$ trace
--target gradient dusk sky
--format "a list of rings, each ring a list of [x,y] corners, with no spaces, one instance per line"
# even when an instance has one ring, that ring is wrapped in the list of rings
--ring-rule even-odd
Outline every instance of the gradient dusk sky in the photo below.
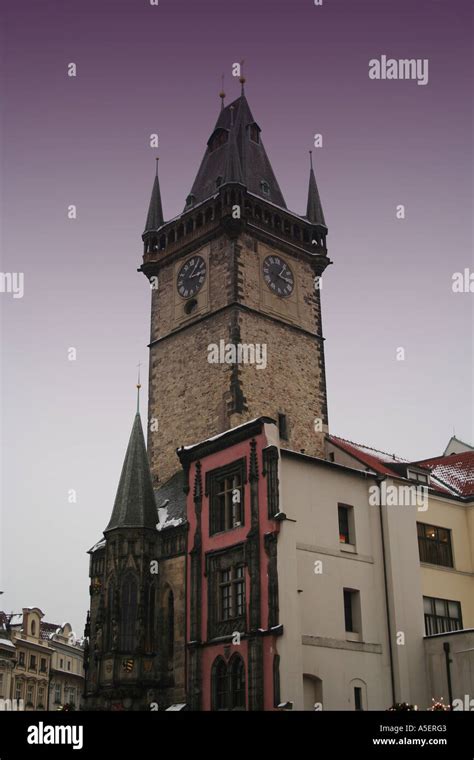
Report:
[[[452,293],[452,274],[472,268],[472,0],[325,0],[320,8],[310,0],[160,0],[156,7],[147,0],[2,0],[2,272],[24,272],[24,298],[2,292],[2,497],[0,607],[9,612],[37,604],[51,623],[69,620],[80,635],[88,603],[88,549],[100,538],[110,515],[134,413],[137,362],[144,363],[141,410],[145,419],[150,297],[147,280],[136,271],[142,256],[141,238],[153,179],[156,151],[148,146],[150,133],[159,133],[160,178],[165,218],[181,212],[218,114],[222,71],[228,103],[240,93],[231,65],[245,58],[246,94],[289,209],[305,214],[309,167],[308,154],[315,132],[323,135],[323,148],[313,150],[318,184],[329,230],[328,247],[333,264],[324,276],[323,303],[330,430],[335,434],[413,459],[441,454],[452,434],[473,443],[473,394],[472,293]],[[369,59],[382,57],[429,59],[429,83],[368,79]],[[66,218],[69,204],[77,205],[77,220]],[[406,219],[396,219],[396,205],[405,204]],[[68,63],[77,63],[77,77],[67,77]],[[68,490],[77,490],[77,504],[68,503]],[[405,361],[396,361],[397,347],[405,347]],[[77,348],[77,361],[68,361],[68,348]]]

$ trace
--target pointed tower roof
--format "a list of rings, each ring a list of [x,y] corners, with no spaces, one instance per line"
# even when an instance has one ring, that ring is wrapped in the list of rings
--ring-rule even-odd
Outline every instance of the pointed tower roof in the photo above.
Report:
[[[285,202],[260,136],[261,131],[253,116],[244,93],[242,95],[220,111],[216,124],[207,144],[207,148],[191,190],[194,202],[198,203],[212,196],[220,184],[231,181],[240,182],[246,186],[249,191],[286,209]]]
[[[125,457],[111,518],[104,533],[116,528],[145,528],[156,529],[157,520],[157,512],[148,459],[142,427],[140,415],[137,411],[134,421]]]
[[[162,207],[161,194],[158,175],[158,157],[156,160],[156,173],[153,185],[151,197],[144,231],[145,233],[149,231],[158,229],[164,222]]]
[[[243,183],[243,177],[240,156],[238,150],[235,130],[231,130],[229,135],[225,160],[225,166],[223,178],[223,182],[232,182]]]
[[[325,220],[321,202],[317,185],[312,162],[312,153],[310,150],[310,172],[308,196],[306,217],[311,223],[327,227]]]

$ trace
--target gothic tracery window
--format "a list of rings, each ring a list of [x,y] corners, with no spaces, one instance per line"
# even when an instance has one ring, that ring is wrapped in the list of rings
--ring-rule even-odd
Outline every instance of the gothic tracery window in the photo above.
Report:
[[[218,657],[214,662],[211,673],[212,699],[212,709],[216,711],[221,710],[245,710],[245,666],[241,655],[235,654],[227,664],[222,657]]]
[[[137,612],[137,584],[134,576],[127,576],[122,585],[121,636],[121,648],[125,651],[134,651],[136,640],[136,634],[135,632]]]

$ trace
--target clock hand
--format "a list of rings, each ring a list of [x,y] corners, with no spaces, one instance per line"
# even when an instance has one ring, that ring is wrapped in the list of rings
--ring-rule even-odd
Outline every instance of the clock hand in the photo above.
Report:
[[[288,282],[289,280],[283,276],[283,272],[285,271],[284,267],[279,274],[278,277],[279,277],[285,281],[287,281]]]

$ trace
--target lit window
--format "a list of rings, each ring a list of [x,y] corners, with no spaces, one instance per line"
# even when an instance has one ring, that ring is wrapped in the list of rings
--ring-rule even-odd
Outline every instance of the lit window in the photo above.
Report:
[[[339,535],[339,543],[353,545],[355,544],[353,520],[353,507],[348,505],[338,504],[338,511]]]
[[[451,541],[451,531],[447,529],[422,523],[417,523],[418,542],[419,548],[420,561],[423,562],[449,567],[453,567],[453,561]]]

